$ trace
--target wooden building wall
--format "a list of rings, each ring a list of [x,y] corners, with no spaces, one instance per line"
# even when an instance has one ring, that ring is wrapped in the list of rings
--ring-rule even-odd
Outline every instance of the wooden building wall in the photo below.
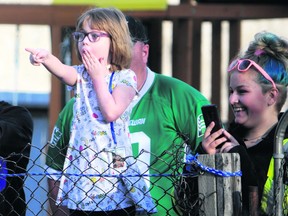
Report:
[[[241,31],[240,24],[241,20],[250,19],[277,18],[288,18],[288,5],[268,4],[229,4],[225,3],[212,4],[200,3],[196,5],[191,4],[186,0],[182,0],[180,5],[174,6],[168,6],[167,10],[163,11],[123,11],[124,13],[140,18],[147,27],[150,40],[150,55],[149,64],[152,69],[156,71],[161,71],[161,23],[165,20],[169,20],[173,22],[172,75],[190,84],[199,90],[201,88],[200,83],[201,75],[200,70],[201,54],[201,23],[208,21],[212,23],[212,59],[213,71],[211,85],[212,102],[220,105],[221,110],[220,78],[221,46],[221,21],[228,21],[230,28],[229,36],[230,40],[229,45],[229,53],[230,57],[234,56],[240,47],[240,36]],[[33,24],[50,25],[52,37],[52,51],[56,56],[60,57],[60,45],[62,38],[62,29],[68,27],[73,27],[77,18],[89,6],[65,6],[60,5],[56,6],[38,5],[10,5],[4,4],[0,6],[0,23],[5,24]],[[51,101],[49,109],[49,130],[51,131],[60,111],[64,105],[64,101],[63,85],[54,76],[52,79]],[[73,61],[77,61],[74,55]]]

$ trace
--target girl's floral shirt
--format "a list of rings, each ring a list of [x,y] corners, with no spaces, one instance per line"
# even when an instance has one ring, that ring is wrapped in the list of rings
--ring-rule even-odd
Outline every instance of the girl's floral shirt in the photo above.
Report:
[[[75,93],[75,101],[73,111],[74,116],[71,131],[71,135],[68,149],[64,165],[64,174],[61,179],[60,183],[60,187],[57,199],[57,204],[67,205],[69,209],[80,209],[86,211],[108,211],[120,209],[135,205],[140,209],[150,212],[155,212],[156,209],[143,178],[140,175],[139,170],[132,155],[132,150],[128,125],[132,109],[133,101],[119,118],[111,124],[105,121],[100,109],[97,99],[97,95],[93,87],[93,83],[84,66],[80,65],[75,67],[78,73],[76,86],[67,88],[74,89]],[[106,78],[107,85],[111,84],[112,91],[118,85],[123,85],[132,86],[137,93],[137,83],[135,73],[129,69],[116,71],[113,76],[110,73]],[[123,175],[133,175],[137,177],[117,177],[120,173]],[[113,137],[113,130],[116,140]]]

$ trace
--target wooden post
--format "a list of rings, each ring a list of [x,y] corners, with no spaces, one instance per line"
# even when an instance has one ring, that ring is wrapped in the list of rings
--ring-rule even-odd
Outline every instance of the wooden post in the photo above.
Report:
[[[50,95],[49,112],[49,134],[52,134],[53,128],[57,120],[59,114],[63,106],[63,84],[58,78],[53,75],[52,77],[51,75],[51,91]],[[61,26],[56,25],[52,25],[51,28],[52,48],[52,53],[60,59],[62,58],[60,55],[60,46],[62,39],[61,33],[62,29]]]
[[[256,186],[249,186],[249,215],[252,216],[257,216],[259,215],[258,210],[259,203],[258,192],[258,187]]]
[[[222,55],[221,44],[221,32],[222,28],[221,27],[221,21],[216,20],[211,22],[212,24],[212,36],[212,53],[211,57],[212,61],[211,86],[211,102],[218,105],[220,111],[222,109],[221,98],[221,81],[222,83],[221,76],[221,59]]]
[[[241,199],[241,176],[231,177],[224,177],[205,172],[204,175],[200,175],[198,179],[198,184],[199,194],[204,197],[204,201],[201,207],[201,211],[205,212],[205,215],[221,215],[230,216],[241,215],[242,208]],[[199,155],[198,158],[199,162],[205,166],[219,170],[225,172],[230,172],[232,173],[240,170],[240,159],[239,154],[235,153],[222,153],[224,154],[206,155]]]

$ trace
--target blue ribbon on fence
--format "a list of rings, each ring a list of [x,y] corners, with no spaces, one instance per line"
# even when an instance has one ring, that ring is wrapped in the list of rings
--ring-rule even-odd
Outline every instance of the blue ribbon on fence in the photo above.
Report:
[[[183,174],[180,174],[176,175],[171,173],[155,174],[149,174],[129,175],[117,174],[113,175],[109,174],[84,174],[66,173],[52,173],[45,172],[41,173],[24,173],[10,174],[6,174],[0,173],[0,179],[2,175],[3,176],[13,177],[20,176],[57,176],[61,177],[62,175],[73,176],[81,176],[98,177],[137,177],[168,177],[179,176]]]
[[[190,171],[192,167],[192,163],[196,163],[201,170],[211,173],[215,175],[221,176],[224,177],[229,177],[242,176],[242,172],[240,171],[232,172],[228,172],[219,170],[209,167],[205,166],[198,161],[197,158],[198,154],[195,155],[189,154],[186,156],[186,161],[187,166],[186,167],[187,171]]]
[[[0,175],[1,173],[0,178],[0,192],[4,190],[6,186],[7,183],[6,178],[8,172],[6,164],[6,161],[2,158],[0,156]]]
[[[44,175],[49,176],[59,176],[59,177],[64,174],[64,175],[71,176],[78,176],[109,177],[174,177],[184,175],[182,174],[169,173],[159,174],[147,174],[131,175],[115,174],[117,175],[103,174],[86,174],[64,173],[50,173],[46,172],[40,173],[27,173],[9,174],[7,173],[6,164],[5,161],[0,159],[0,163],[1,167],[0,172],[0,192],[2,187],[5,187],[6,183],[6,179],[5,176],[13,177],[14,176],[28,176],[26,175],[35,176],[40,176]],[[228,172],[219,170],[209,167],[205,166],[198,161],[197,158],[198,154],[195,155],[189,154],[186,157],[186,168],[189,172],[192,168],[192,164],[196,164],[201,170],[220,176],[225,177],[229,177],[242,176],[242,172],[240,171],[232,172]],[[4,167],[5,165],[5,168],[1,168]],[[4,176],[4,178],[1,177]]]

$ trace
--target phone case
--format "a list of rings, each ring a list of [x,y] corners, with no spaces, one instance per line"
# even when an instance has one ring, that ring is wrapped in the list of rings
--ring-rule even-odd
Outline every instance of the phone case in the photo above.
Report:
[[[211,133],[213,133],[224,127],[223,126],[221,120],[219,116],[219,114],[217,106],[214,104],[210,104],[212,105],[206,105],[201,107],[206,127],[208,127],[211,122],[213,121],[215,124],[215,126],[213,128]]]
[[[212,105],[206,105],[201,107],[206,127],[208,127],[211,122],[213,121],[215,124],[211,132],[211,134],[217,131],[222,128],[223,128],[223,125],[219,115],[218,109],[216,105],[214,104],[210,104]],[[222,147],[224,143],[220,143],[216,148],[218,149]],[[224,135],[220,135],[220,137],[218,138],[220,138]]]

